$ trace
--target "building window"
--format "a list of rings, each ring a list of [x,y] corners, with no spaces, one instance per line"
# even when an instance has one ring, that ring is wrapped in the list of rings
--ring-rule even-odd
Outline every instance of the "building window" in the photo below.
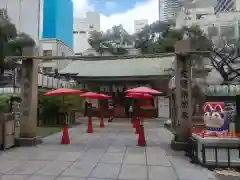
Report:
[[[220,29],[221,33],[221,36],[223,36],[227,38],[227,39],[231,39],[231,38],[235,37],[236,33],[235,32],[235,27],[232,25],[227,25],[229,26],[225,25],[227,26],[223,26],[219,27],[222,29]]]
[[[82,34],[86,34],[86,31],[81,31],[78,33]]]
[[[215,36],[218,36],[219,32],[218,34],[218,28],[213,25],[213,26],[208,27],[208,36],[211,38]]]
[[[73,31],[73,34],[78,34],[78,31]]]
[[[43,52],[43,56],[48,56],[46,57],[52,56],[52,50],[44,50]],[[53,60],[42,60],[42,62],[51,62]]]
[[[90,29],[94,29],[94,26],[92,25],[89,26]]]
[[[43,52],[43,56],[52,56],[52,50],[44,50]]]
[[[50,67],[43,67],[42,69],[44,74],[48,74],[48,73],[52,72],[52,68]]]

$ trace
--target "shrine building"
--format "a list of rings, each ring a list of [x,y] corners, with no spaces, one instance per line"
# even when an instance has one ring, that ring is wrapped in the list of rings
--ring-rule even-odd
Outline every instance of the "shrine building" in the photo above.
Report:
[[[104,93],[113,96],[114,112],[114,117],[126,117],[126,107],[131,101],[123,96],[125,96],[124,91],[127,89],[139,86],[147,86],[160,91],[164,93],[160,96],[153,97],[153,100],[138,100],[141,101],[142,117],[169,117],[168,83],[171,77],[175,56],[174,55],[156,58],[145,58],[127,59],[105,60],[77,60],[73,62],[59,72],[62,75],[69,75],[77,81],[81,86],[81,88],[91,91]],[[109,100],[96,101],[93,104],[96,113],[98,113],[100,109],[107,109],[108,103]]]

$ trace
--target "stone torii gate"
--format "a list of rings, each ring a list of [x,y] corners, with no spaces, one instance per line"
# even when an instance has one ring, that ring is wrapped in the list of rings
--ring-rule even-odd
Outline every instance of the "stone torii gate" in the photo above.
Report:
[[[208,49],[208,44],[203,43],[201,44],[197,42],[189,40],[182,40],[175,43],[176,64],[177,64],[175,72],[176,95],[176,114],[177,122],[176,132],[175,136],[171,143],[171,147],[175,150],[187,150],[188,146],[188,140],[191,135],[192,125],[192,62],[191,55],[196,54],[203,55],[207,55],[211,51],[196,51],[203,48],[199,46],[205,45]]]
[[[191,128],[191,118],[192,114],[191,103],[191,65],[191,54],[206,53],[208,52],[197,52],[195,47],[190,40],[183,40],[176,43],[175,48],[175,53],[162,53],[158,54],[136,55],[131,55],[123,56],[125,55],[115,56],[95,56],[91,57],[87,56],[66,56],[68,57],[60,56],[49,57],[39,56],[34,56],[33,48],[24,48],[23,52],[23,56],[13,57],[7,57],[8,60],[21,59],[22,61],[21,93],[21,97],[22,99],[21,103],[20,138],[17,139],[19,145],[33,145],[37,143],[36,131],[37,123],[38,89],[38,64],[41,59],[48,60],[54,60],[52,59],[61,60],[69,59],[76,60],[84,60],[88,59],[91,60],[95,59],[102,60],[126,59],[141,58],[159,58],[167,56],[171,56],[176,55],[177,65],[176,74],[176,78],[177,118],[179,122],[175,137],[172,142],[172,146],[174,149],[181,150],[186,148],[186,141],[189,135]]]

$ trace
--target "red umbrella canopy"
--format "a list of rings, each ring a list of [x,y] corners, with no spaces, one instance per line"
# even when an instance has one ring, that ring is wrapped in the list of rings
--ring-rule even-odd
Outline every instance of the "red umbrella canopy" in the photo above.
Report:
[[[83,93],[81,90],[77,90],[68,88],[61,88],[51,91],[48,92],[43,95],[48,96],[54,96],[69,95],[77,95]]]
[[[104,94],[92,92],[87,92],[82,94],[79,96],[83,98],[96,99],[108,99],[112,97]]]
[[[136,87],[138,88],[134,88],[126,90],[127,93],[146,93],[154,95],[158,95],[163,93],[162,92],[155,90],[151,88],[145,87]]]
[[[128,93],[127,96],[124,97],[135,99],[152,99],[153,97],[153,96],[147,93]]]

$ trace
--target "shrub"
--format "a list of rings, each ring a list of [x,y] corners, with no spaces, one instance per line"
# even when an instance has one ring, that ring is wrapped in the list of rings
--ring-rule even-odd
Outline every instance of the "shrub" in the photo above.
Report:
[[[13,99],[20,102],[20,98],[21,99],[19,95],[17,94],[4,94],[0,95],[0,112],[3,113],[9,113],[11,108],[10,109],[11,104],[11,100],[13,100]]]
[[[50,117],[54,116],[59,113],[64,113],[68,111],[69,110],[75,110],[79,109],[82,103],[82,99],[80,97],[72,95],[60,96],[54,96],[48,97],[50,96],[44,96],[44,92],[45,93],[48,91],[46,90],[40,90],[39,93],[39,115],[42,117]]]
[[[83,99],[77,96],[72,95],[64,96],[58,96],[48,97],[43,95],[50,90],[40,89],[39,88],[38,97],[38,119],[41,120],[47,119],[45,120],[51,121],[52,125],[58,125],[55,123],[60,123],[55,121],[58,117],[67,112],[73,110],[77,110],[81,107]],[[4,95],[0,95],[0,113],[9,113],[11,110],[11,100],[14,100],[20,102],[21,99],[19,94],[2,94]],[[64,98],[64,103],[63,101]]]

